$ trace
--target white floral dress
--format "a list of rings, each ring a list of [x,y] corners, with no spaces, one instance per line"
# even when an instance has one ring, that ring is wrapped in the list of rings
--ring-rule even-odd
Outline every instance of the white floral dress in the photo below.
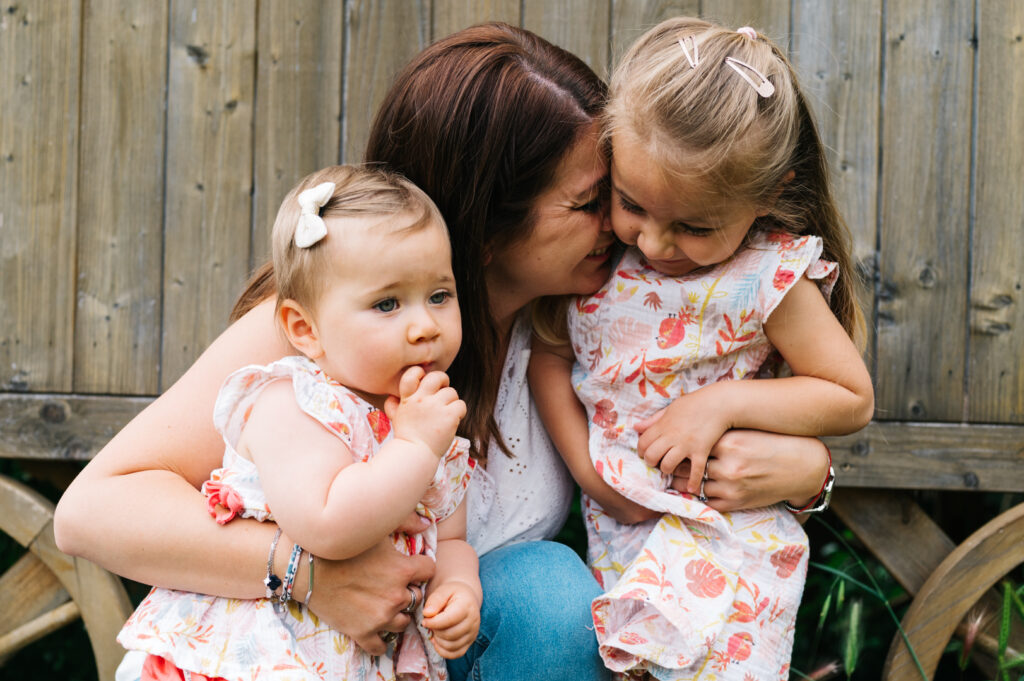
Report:
[[[807,541],[801,526],[782,506],[720,514],[694,497],[669,490],[667,477],[639,458],[634,423],[670,404],[673,399],[711,382],[754,377],[773,349],[763,331],[763,323],[801,275],[821,280],[827,293],[836,274],[834,264],[819,260],[822,250],[820,238],[755,232],[745,247],[721,264],[672,278],[651,269],[637,249],[628,249],[607,283],[594,295],[579,298],[569,313],[569,330],[576,358],[572,383],[588,413],[591,459],[604,480],[626,497],[665,514],[659,519],[631,526],[619,524],[590,499],[584,499],[591,568],[606,592],[591,604],[603,661],[615,672],[651,673],[656,679],[761,681],[788,678],[794,621],[806,573]]]
[[[327,627],[309,609],[291,599],[279,613],[269,599],[237,600],[158,588],[154,588],[126,623],[117,640],[128,649],[142,650],[171,660],[178,668],[232,680],[240,679],[377,681],[397,679],[442,681],[447,678],[446,666],[429,641],[420,607],[408,629],[390,646],[386,656],[374,657],[364,652],[348,637]],[[213,419],[226,444],[222,468],[215,470],[203,488],[212,512],[219,505],[221,523],[237,516],[273,521],[254,464],[235,453],[234,446],[262,388],[276,379],[291,379],[298,405],[348,446],[356,460],[368,461],[391,435],[390,423],[385,414],[325,375],[314,363],[302,357],[289,357],[265,366],[248,366],[231,375],[220,390]],[[416,511],[436,523],[453,513],[463,498],[475,463],[468,455],[468,441],[456,437]],[[434,555],[437,542],[436,526],[432,526],[417,536],[391,535],[397,549],[404,553]]]

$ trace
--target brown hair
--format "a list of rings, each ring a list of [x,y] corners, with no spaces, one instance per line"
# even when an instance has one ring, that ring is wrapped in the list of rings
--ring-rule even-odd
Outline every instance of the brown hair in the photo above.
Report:
[[[862,343],[864,320],[856,299],[849,232],[835,205],[823,145],[791,64],[777,46],[759,34],[755,39],[698,19],[681,17],[659,23],[634,43],[612,75],[604,135],[628,134],[647,146],[665,172],[679,176],[701,176],[720,197],[770,209],[769,214],[756,219],[753,227],[822,237],[824,258],[837,262],[841,275],[831,295],[830,306],[849,335]],[[726,61],[727,56],[741,61],[759,71],[774,85],[774,94],[763,98]],[[692,67],[686,53],[699,53],[699,63]],[[738,67],[757,84],[759,77],[743,66]]]
[[[448,373],[469,410],[459,429],[485,456],[492,438],[508,454],[493,415],[500,378],[503,340],[499,338],[490,307],[485,281],[486,261],[507,247],[529,237],[533,225],[532,208],[538,196],[552,183],[558,165],[580,134],[600,114],[606,94],[604,84],[582,60],[527,31],[500,22],[471,27],[447,37],[428,47],[400,72],[377,114],[367,146],[365,161],[381,163],[414,181],[435,201],[450,228],[453,262],[466,340]]]
[[[295,245],[294,238],[300,212],[298,194],[327,181],[336,184],[331,197],[318,211],[322,218],[377,216],[387,217],[408,214],[408,219],[392,226],[403,230],[418,229],[431,223],[444,229],[444,221],[435,205],[425,193],[405,178],[382,169],[353,166],[329,166],[307,176],[291,189],[282,202],[275,220],[272,233],[272,262],[263,266],[253,275],[231,313],[232,322],[257,304],[272,295],[277,295],[277,307],[286,299],[293,299],[314,313],[319,296],[335,264],[330,252],[342,236],[330,228],[326,237],[310,247],[300,248]]]

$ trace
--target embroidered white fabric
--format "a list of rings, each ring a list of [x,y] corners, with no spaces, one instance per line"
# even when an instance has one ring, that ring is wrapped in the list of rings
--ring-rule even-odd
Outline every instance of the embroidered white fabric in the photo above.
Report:
[[[513,457],[508,457],[494,443],[490,448],[486,469],[477,467],[467,491],[467,539],[480,556],[502,546],[524,541],[554,538],[565,522],[574,488],[572,478],[546,432],[530,395],[526,375],[530,354],[531,331],[528,316],[520,315],[513,326],[496,402],[495,413],[498,426]]]

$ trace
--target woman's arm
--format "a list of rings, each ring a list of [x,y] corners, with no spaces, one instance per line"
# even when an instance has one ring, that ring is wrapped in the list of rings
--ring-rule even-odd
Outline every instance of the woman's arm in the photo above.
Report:
[[[262,596],[268,549],[275,530],[272,524],[239,519],[220,527],[209,518],[199,487],[221,460],[224,444],[212,424],[213,407],[219,387],[228,374],[246,364],[264,364],[289,353],[289,348],[275,329],[272,300],[257,306],[222,334],[177,383],[128,424],[81,472],[58,503],[54,520],[55,539],[63,551],[86,558],[114,572],[144,583],[229,597],[253,598]],[[350,561],[317,563],[314,608],[327,623],[350,635],[369,652],[383,652],[384,646],[375,633],[380,630],[401,630],[410,619],[398,611],[408,603],[407,583],[428,580],[434,567],[426,557],[405,557],[384,544]]]
[[[607,484],[595,469],[590,457],[588,422],[585,410],[572,388],[571,376],[572,356],[570,346],[552,346],[534,338],[528,372],[530,390],[544,426],[575,480],[586,494],[596,501],[607,513],[621,523],[632,524],[655,517],[660,514],[635,503],[620,494]]]

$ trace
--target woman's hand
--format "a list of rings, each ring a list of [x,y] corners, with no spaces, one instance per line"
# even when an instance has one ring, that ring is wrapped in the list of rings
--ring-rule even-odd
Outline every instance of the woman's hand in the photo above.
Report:
[[[315,614],[333,628],[351,637],[357,645],[372,655],[380,655],[386,652],[386,645],[380,637],[382,631],[402,632],[411,621],[410,615],[401,612],[410,604],[409,586],[426,583],[434,575],[434,560],[426,556],[406,556],[395,549],[391,539],[387,538],[360,555],[341,561],[316,560],[313,595],[309,605]],[[296,585],[306,585],[308,577],[303,572],[296,577]],[[407,522],[401,529],[408,531],[414,529]]]
[[[706,468],[707,476],[703,489],[709,505],[719,511],[757,508],[787,501],[793,506],[802,507],[819,492],[828,472],[828,456],[826,446],[815,438],[785,435],[751,430],[730,430],[725,433],[712,449]],[[680,491],[685,491],[690,472],[689,461],[684,461],[676,471],[672,487]]]

